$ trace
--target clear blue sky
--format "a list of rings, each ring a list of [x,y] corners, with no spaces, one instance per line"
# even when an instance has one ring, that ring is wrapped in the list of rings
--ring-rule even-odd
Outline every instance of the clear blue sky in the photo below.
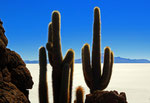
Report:
[[[150,0],[40,0],[42,1],[36,0],[1,0],[0,9],[0,18],[4,23],[3,25],[6,31],[6,35],[9,41],[8,48],[15,51],[19,53],[24,60],[38,60],[38,51],[39,47],[46,44],[47,40],[48,23],[51,21],[51,14],[53,10],[59,10],[61,14],[61,36],[63,56],[66,52],[69,48],[75,49],[75,57],[76,59],[81,57],[81,49],[84,43],[88,43],[92,46],[92,42],[93,8],[96,6],[100,7],[101,11],[102,33],[102,51],[105,46],[110,46],[114,52],[115,56],[119,56],[128,58],[143,59],[150,59]]]

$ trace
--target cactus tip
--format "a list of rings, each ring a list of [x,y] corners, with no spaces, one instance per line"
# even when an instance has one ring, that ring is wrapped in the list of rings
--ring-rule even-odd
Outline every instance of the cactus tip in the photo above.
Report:
[[[85,48],[85,49],[90,48],[89,44],[87,43],[85,43],[82,49]]]
[[[107,46],[106,46],[104,50],[107,51],[111,51],[111,48]]]
[[[49,28],[52,23],[51,21],[48,25]]]
[[[95,7],[94,10],[95,13],[100,13],[100,8],[99,7]]]
[[[56,10],[55,9],[52,13],[53,16],[60,16],[60,12]]]
[[[39,49],[41,51],[43,51],[45,49],[42,45]]]
[[[76,88],[77,94],[82,92],[82,94],[84,94],[84,90],[82,86],[79,86]]]
[[[84,99],[84,90],[82,86],[78,86],[76,89],[76,99],[75,103],[83,103]]]

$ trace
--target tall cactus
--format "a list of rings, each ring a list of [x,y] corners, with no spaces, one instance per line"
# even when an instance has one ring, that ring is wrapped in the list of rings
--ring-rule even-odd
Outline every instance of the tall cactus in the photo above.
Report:
[[[40,103],[48,103],[48,93],[47,78],[47,65],[46,52],[44,47],[41,47],[39,50],[39,62],[40,70],[39,85],[39,99]]]
[[[49,25],[48,40],[48,42],[46,46],[48,51],[48,55],[49,61],[53,69],[52,70],[52,77],[53,89],[54,103],[71,103],[72,85],[74,66],[74,51],[71,49],[69,49],[64,59],[63,60],[61,48],[60,31],[60,13],[58,11],[54,11],[52,14],[52,21]]]
[[[109,47],[106,47],[104,51],[104,61],[103,72],[101,73],[101,43],[100,45],[101,36],[100,23],[101,25],[100,18],[100,9],[97,7],[95,7],[94,10],[94,17],[93,38],[92,55],[92,66],[90,63],[90,51],[89,44],[85,44],[82,49],[82,58],[83,72],[85,81],[87,85],[90,89],[90,91],[91,93],[95,91],[96,90],[102,90],[106,88],[109,83],[111,77],[113,61],[113,53]]]

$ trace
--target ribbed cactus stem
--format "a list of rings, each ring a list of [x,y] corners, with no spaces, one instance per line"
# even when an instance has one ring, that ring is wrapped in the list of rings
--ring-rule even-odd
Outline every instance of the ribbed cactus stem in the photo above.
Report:
[[[93,83],[93,77],[92,70],[90,62],[90,49],[89,44],[85,44],[82,49],[82,62],[83,70],[84,78],[86,83],[89,88],[93,88],[92,83],[93,85],[92,81]]]
[[[108,47],[106,47],[104,51],[105,51],[104,54],[104,62],[103,69],[103,73],[101,77],[101,83],[100,81],[99,86],[100,90],[101,90],[105,89],[108,85],[111,77],[112,71],[113,57],[113,53],[112,53],[110,48]]]
[[[69,85],[70,77],[70,73],[69,64],[65,64],[63,68],[62,73],[61,86],[59,99],[59,103],[69,103],[69,89],[70,83]]]
[[[53,44],[52,42],[53,46],[53,53],[52,57],[53,63],[52,67],[53,65],[52,77],[53,87],[54,103],[59,103],[59,99],[57,98],[59,98],[60,90],[61,80],[62,74],[62,70],[61,65],[62,61],[63,57],[62,59],[61,44],[60,29],[60,13],[58,11],[54,11],[52,14],[52,33],[53,37],[52,35]]]
[[[72,62],[70,66],[71,69],[70,74],[70,83],[69,90],[70,88],[69,93],[70,93],[69,96],[69,103],[71,103],[72,99],[72,90],[73,82],[73,78],[74,66],[74,56],[73,54]],[[74,51],[73,52],[74,54]]]
[[[63,60],[62,64],[64,64],[68,63],[70,66],[73,62],[74,56],[74,51],[71,49],[69,49],[66,54],[66,55]]]
[[[40,69],[39,84],[39,99],[40,103],[48,103],[48,93],[47,78],[47,63],[46,56],[46,52],[44,47],[41,47],[39,50],[39,63]]]
[[[101,37],[101,30],[100,23],[101,25],[100,16],[100,9],[97,7],[95,7],[94,10],[94,18],[93,33],[93,37],[92,54],[92,66],[90,63],[90,48],[88,44],[85,44],[82,49],[82,58],[83,72],[85,81],[87,85],[90,89],[90,91],[91,93],[95,91],[96,90],[102,90],[106,88],[109,83],[111,76],[112,72],[113,58],[113,53],[109,47],[107,47],[105,48],[104,59],[104,63],[103,72],[101,72],[101,43],[100,45]]]
[[[52,22],[50,22],[48,26],[48,42],[46,46],[47,50],[48,48],[48,54],[49,62],[52,66],[53,64],[53,60],[52,56],[53,54],[53,37],[52,26]]]
[[[79,86],[78,86],[76,90],[76,98],[75,103],[84,103],[84,92],[83,87]]]
[[[52,79],[53,91],[54,103],[71,103],[72,85],[73,77],[74,55],[74,51],[71,49],[70,48],[66,54],[65,58],[63,59],[62,55],[61,46],[60,28],[60,13],[58,11],[54,11],[52,14],[52,21],[49,25],[48,42],[46,46],[48,51],[48,55],[49,61],[53,69],[52,72]],[[64,72],[64,68],[66,71],[68,67],[70,72]],[[64,74],[65,76],[67,75],[67,76],[64,81]],[[64,92],[68,94],[63,95]],[[68,81],[66,80],[67,78],[68,77],[69,78]],[[62,90],[62,88],[63,88],[65,89]],[[60,102],[59,100],[60,98]],[[66,66],[67,65],[69,66]],[[63,93],[62,92],[63,90]]]
[[[57,61],[55,63],[57,64],[55,65],[60,65],[62,61],[63,57],[62,59],[61,45],[60,29],[60,17],[61,19],[60,14],[58,11],[54,11],[52,14],[52,21],[53,35],[53,48],[54,52],[53,53],[54,57],[54,61]]]
[[[101,47],[100,42],[100,9],[97,7],[95,7],[94,10],[94,18],[93,33],[93,42],[92,57],[92,62],[93,76],[94,79],[93,80],[94,89],[98,89],[99,88],[99,84],[101,76],[100,73],[101,75],[101,51],[100,47],[101,49],[100,45]]]

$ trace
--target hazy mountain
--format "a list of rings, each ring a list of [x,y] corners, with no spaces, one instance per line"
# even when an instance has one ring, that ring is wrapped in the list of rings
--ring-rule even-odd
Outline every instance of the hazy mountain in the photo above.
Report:
[[[114,63],[150,63],[150,61],[146,59],[133,59],[118,57],[114,57]],[[30,64],[35,64],[40,62],[37,60],[29,61],[31,60],[25,60],[25,63]],[[75,59],[75,63],[82,63],[82,59]],[[103,64],[103,55],[101,61]]]
[[[119,57],[115,57],[114,59],[115,63],[150,63],[150,61],[146,59],[132,59]]]
[[[30,64],[36,64],[40,62],[37,60],[24,60],[25,63]]]
[[[132,59],[119,57],[114,57],[114,63],[150,63],[150,61],[146,59]],[[82,61],[82,59],[77,59],[76,58],[75,63],[81,63]],[[103,63],[103,58],[102,56],[101,62]]]

